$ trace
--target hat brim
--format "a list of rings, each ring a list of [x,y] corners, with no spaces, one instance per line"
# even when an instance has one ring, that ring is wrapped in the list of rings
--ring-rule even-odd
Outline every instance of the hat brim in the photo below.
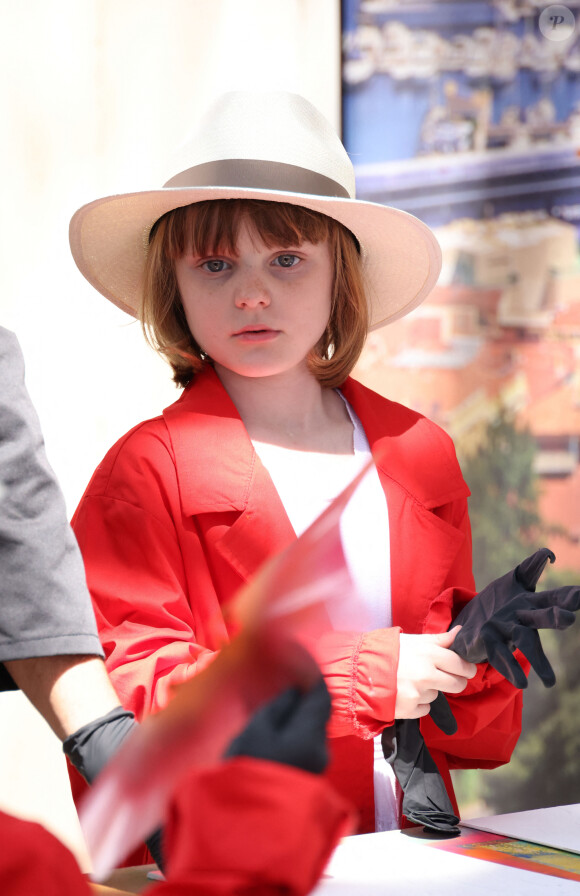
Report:
[[[434,234],[423,222],[406,212],[384,205],[358,200],[245,188],[222,187],[170,188],[110,196],[96,200],[80,208],[71,219],[69,237],[73,257],[81,273],[104,296],[128,314],[138,316],[141,298],[142,278],[150,231],[155,221],[170,210],[204,200],[251,198],[299,205],[324,214],[340,222],[355,235],[360,245],[369,309],[370,330],[375,329],[401,318],[420,304],[434,287],[441,269],[441,251]]]

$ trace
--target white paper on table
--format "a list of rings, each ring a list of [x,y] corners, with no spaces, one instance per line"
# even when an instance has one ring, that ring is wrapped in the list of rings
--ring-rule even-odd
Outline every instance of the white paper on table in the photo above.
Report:
[[[578,896],[580,889],[577,881],[498,863],[442,849],[428,837],[411,836],[412,832],[391,831],[347,837],[339,843],[322,877],[310,896]]]
[[[558,849],[580,854],[580,803],[466,820],[461,820],[461,826]]]

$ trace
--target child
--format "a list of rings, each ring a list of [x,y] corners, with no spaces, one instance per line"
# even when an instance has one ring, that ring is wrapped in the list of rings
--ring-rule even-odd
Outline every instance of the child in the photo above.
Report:
[[[61,489],[47,460],[38,419],[25,386],[23,360],[16,336],[0,326],[0,551],[3,579],[0,607],[0,691],[20,687],[60,738],[74,747],[66,755],[80,758],[79,769],[100,770],[135,724],[123,711],[106,673],[78,548],[67,521]],[[312,889],[337,841],[349,828],[349,809],[320,776],[327,763],[325,725],[331,705],[322,679],[306,694],[290,688],[261,708],[229,747],[227,760],[186,775],[176,788],[163,844],[169,865],[168,880],[155,889],[164,896],[187,892],[226,893],[241,887],[248,893],[286,892],[298,896]],[[69,851],[42,826],[0,812],[0,892],[5,896],[30,894],[88,895],[90,888]],[[161,855],[161,841],[158,837],[147,840],[158,862]]]
[[[261,563],[303,531],[372,455],[374,464],[345,511],[343,532],[349,569],[368,610],[359,631],[335,631],[312,646],[332,696],[330,781],[359,809],[359,832],[400,827],[399,792],[380,749],[380,732],[396,718],[421,718],[424,737],[452,795],[449,767],[492,767],[508,761],[520,731],[521,693],[485,663],[476,667],[451,651],[450,623],[474,592],[466,488],[449,437],[424,417],[367,389],[349,377],[369,330],[388,324],[415,308],[434,286],[440,269],[440,252],[432,232],[418,220],[398,210],[354,199],[353,167],[335,132],[312,105],[297,95],[235,92],[215,102],[187,149],[187,160],[162,189],[104,198],[81,208],[71,221],[71,251],[83,275],[112,302],[141,319],[148,340],[166,358],[183,393],[162,415],[136,426],[113,447],[95,473],[72,521],[83,555],[109,672],[124,705],[140,718],[166,704],[172,686],[204,668],[229,634],[222,609]],[[459,729],[454,736],[443,735],[428,718],[429,708],[439,689],[448,695]]]

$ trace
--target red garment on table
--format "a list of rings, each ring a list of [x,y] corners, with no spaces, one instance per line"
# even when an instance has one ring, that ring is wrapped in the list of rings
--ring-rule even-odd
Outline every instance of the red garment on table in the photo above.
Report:
[[[279,893],[285,896],[304,896],[313,889],[339,839],[350,832],[351,810],[323,778],[284,765],[239,757],[204,771],[195,770],[178,784],[163,842],[167,856],[167,882],[146,888],[150,896],[191,896],[195,893],[210,896],[234,896],[238,893],[254,896],[268,896]],[[4,896],[90,896],[91,890],[72,854],[63,844],[39,824],[21,820],[0,812],[0,893]]]
[[[90,896],[90,888],[82,874],[72,853],[54,836],[39,824],[17,818],[0,811],[0,893],[4,896]]]
[[[290,543],[296,537],[268,473],[259,460],[236,409],[212,368],[206,369],[161,416],[138,425],[116,443],[95,472],[72,522],[82,551],[108,669],[121,700],[140,717],[168,703],[172,687],[205,667],[229,634],[221,609],[267,558]],[[360,831],[374,830],[372,737],[393,721],[400,631],[415,633],[443,632],[475,591],[471,566],[471,541],[467,505],[468,488],[462,478],[451,439],[434,423],[348,379],[341,390],[360,419],[373,453],[389,509],[393,628],[369,632],[331,633],[314,647],[334,702],[330,728],[332,760],[328,775],[337,788],[360,811]],[[492,767],[508,761],[520,733],[522,694],[485,663],[461,695],[449,699],[458,723],[458,732],[451,737],[441,734],[428,717],[422,724],[425,739],[454,799],[448,768]],[[73,771],[75,799],[83,783]]]
[[[236,894],[302,896],[314,887],[340,837],[348,834],[352,819],[351,810],[323,778],[284,765],[239,757],[203,772],[193,772],[178,788],[165,833],[168,857],[167,882],[151,890],[151,896],[183,896],[200,893],[216,896],[232,896]]]

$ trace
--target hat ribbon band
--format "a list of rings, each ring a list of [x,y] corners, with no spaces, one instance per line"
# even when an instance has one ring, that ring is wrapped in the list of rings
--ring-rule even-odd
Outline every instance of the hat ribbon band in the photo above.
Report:
[[[333,179],[312,170],[284,163],[250,159],[228,159],[209,162],[194,166],[176,175],[164,184],[165,188],[212,187],[247,188],[270,191],[311,194],[315,195],[342,198],[351,198],[347,189]]]

